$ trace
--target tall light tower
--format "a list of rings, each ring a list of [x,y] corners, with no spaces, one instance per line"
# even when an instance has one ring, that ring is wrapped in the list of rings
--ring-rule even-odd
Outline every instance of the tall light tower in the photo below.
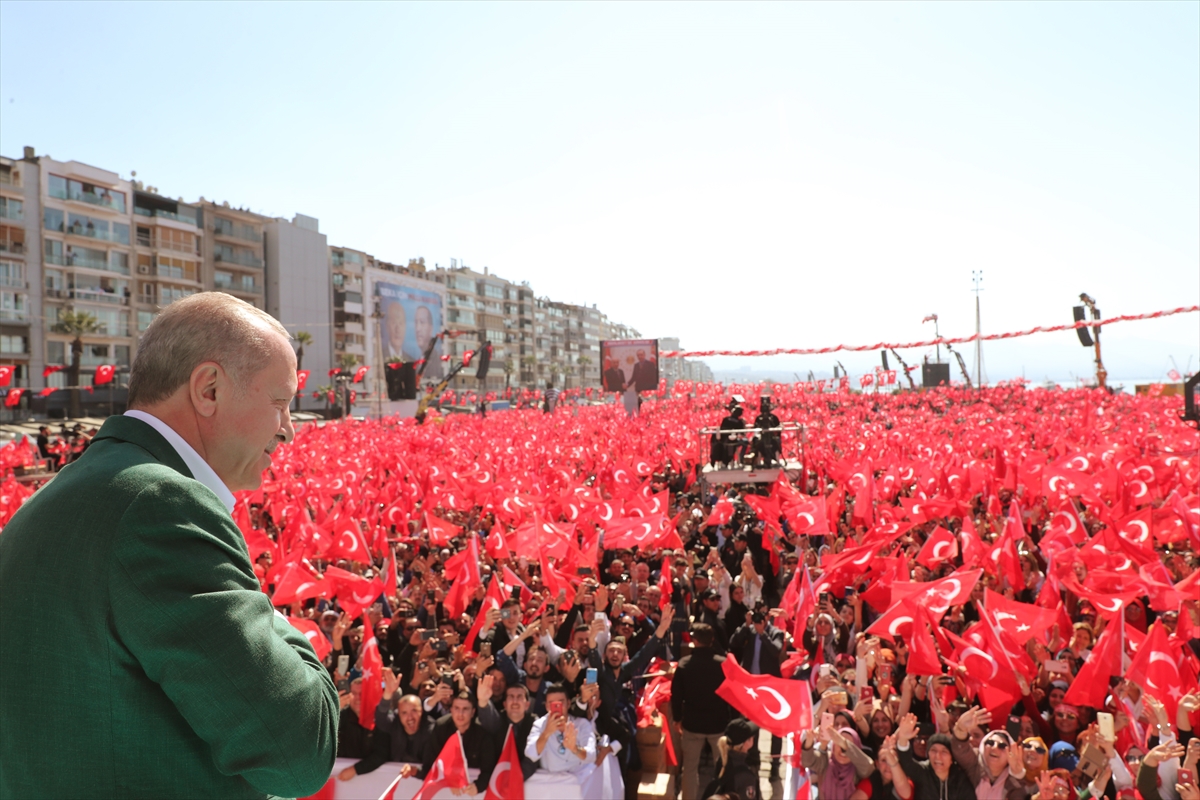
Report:
[[[976,386],[982,388],[983,384],[981,379],[982,367],[982,343],[980,338],[981,332],[981,326],[980,303],[979,293],[983,291],[982,284],[983,279],[982,274],[982,270],[972,270],[972,278],[974,286],[973,290],[976,296],[975,362],[976,372]]]

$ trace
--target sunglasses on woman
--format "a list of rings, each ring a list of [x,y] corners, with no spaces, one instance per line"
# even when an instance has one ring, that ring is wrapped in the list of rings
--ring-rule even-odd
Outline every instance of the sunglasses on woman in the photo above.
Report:
[[[1034,752],[1040,755],[1045,755],[1047,752],[1046,748],[1036,744],[1031,743],[1023,745],[1025,750]]]
[[[1007,741],[999,739],[990,739],[985,742],[985,745],[994,749],[1001,750],[1008,750],[1009,744]]]

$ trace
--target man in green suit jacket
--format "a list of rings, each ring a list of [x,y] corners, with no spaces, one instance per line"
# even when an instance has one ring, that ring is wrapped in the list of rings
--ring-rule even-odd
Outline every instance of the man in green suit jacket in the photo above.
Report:
[[[257,583],[242,535],[231,518],[232,491],[256,488],[276,446],[294,436],[288,409],[296,388],[295,358],[285,329],[264,313],[223,293],[204,293],[173,303],[154,320],[141,341],[130,376],[129,413],[108,419],[83,457],[63,470],[24,505],[0,534],[0,797],[300,797],[318,791],[330,774],[336,752],[339,705],[335,687],[304,636],[275,611]]]

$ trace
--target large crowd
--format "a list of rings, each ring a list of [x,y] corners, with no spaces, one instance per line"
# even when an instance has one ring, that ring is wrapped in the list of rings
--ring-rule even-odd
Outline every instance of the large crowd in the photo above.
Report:
[[[731,393],[744,393],[753,418],[760,388],[682,384],[647,401],[633,419],[613,406],[573,405],[498,413],[304,426],[277,454],[261,489],[240,495],[234,513],[265,593],[311,640],[343,696],[338,756],[356,760],[334,777],[343,781],[383,768],[424,779],[455,731],[478,778],[461,793],[483,793],[512,734],[523,773],[618,771],[627,797],[636,797],[643,766],[638,730],[663,728],[665,762],[645,769],[673,772],[682,798],[763,796],[763,783],[794,775],[787,791],[820,798],[1125,798],[1195,800],[1200,718],[1200,434],[1179,419],[1179,399],[1009,387],[885,395],[812,393],[797,387],[771,387],[775,415],[803,429],[782,443],[792,468],[773,483],[713,485],[700,472],[711,456],[699,428],[719,425]],[[735,663],[744,672],[801,686],[808,705],[798,726],[718,694]]]

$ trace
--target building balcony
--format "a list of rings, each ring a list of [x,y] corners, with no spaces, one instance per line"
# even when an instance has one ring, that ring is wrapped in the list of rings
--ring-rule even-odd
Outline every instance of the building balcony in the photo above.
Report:
[[[16,278],[4,275],[0,275],[0,287],[23,289],[27,289],[28,285],[27,281],[21,278]]]
[[[54,198],[68,201],[79,202],[120,213],[125,213],[124,200],[117,201],[114,197],[106,193],[89,192],[76,189],[63,190],[51,188],[49,195]]]
[[[262,241],[262,234],[250,226],[244,225],[231,224],[224,220],[216,218],[213,231],[215,235],[226,238],[230,238],[257,243]]]
[[[64,226],[62,232],[69,236],[79,237],[95,241],[104,241],[127,245],[130,243],[127,235],[123,236],[114,231],[100,231],[94,228],[90,228],[77,224],[75,225]]]
[[[346,321],[340,326],[345,333],[350,334],[364,335],[365,331],[363,323],[357,322],[352,322]]]
[[[263,268],[263,260],[252,254],[243,252],[225,253],[219,251],[214,254],[214,258],[217,263],[226,263],[235,264],[248,267]]]
[[[134,211],[136,215],[144,217],[168,219],[180,222],[194,226],[197,226],[197,219],[194,211],[183,211],[173,212],[163,209],[152,209],[135,206]]]
[[[110,292],[105,292],[101,290],[93,290],[77,288],[68,290],[57,290],[68,298],[89,302],[94,302],[125,306],[129,305],[129,297]]]
[[[30,321],[29,312],[25,310],[0,309],[0,322],[21,323],[27,323]]]

